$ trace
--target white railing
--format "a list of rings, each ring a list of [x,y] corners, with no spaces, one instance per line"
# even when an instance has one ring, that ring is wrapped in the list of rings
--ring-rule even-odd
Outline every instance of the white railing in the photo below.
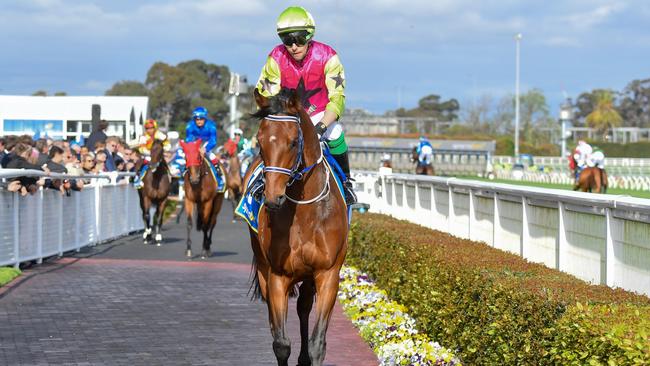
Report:
[[[354,172],[360,202],[369,203],[371,211],[386,214],[463,238],[486,243],[493,247],[517,254],[530,261],[544,264],[595,284],[603,284],[650,295],[650,200],[623,196],[605,195],[446,178],[396,174],[381,175],[371,172]]]
[[[17,266],[22,262],[35,260],[40,263],[46,257],[58,255],[119,237],[143,228],[140,211],[138,194],[131,184],[122,184],[108,183],[107,178],[118,177],[114,174],[110,176],[87,176],[93,179],[105,179],[106,185],[96,180],[79,191],[73,191],[70,196],[64,196],[59,191],[48,189],[41,189],[33,195],[22,196],[17,193],[0,190],[0,266],[11,265]],[[24,171],[19,174],[6,170],[0,170],[1,177],[16,176],[42,176],[44,172]],[[53,178],[73,178],[74,176],[51,173]],[[130,174],[119,174],[125,176]]]

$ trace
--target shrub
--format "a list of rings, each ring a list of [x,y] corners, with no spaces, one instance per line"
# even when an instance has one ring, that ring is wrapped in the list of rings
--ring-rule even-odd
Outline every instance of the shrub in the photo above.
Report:
[[[370,274],[392,299],[406,306],[421,328],[428,336],[455,351],[465,364],[487,365],[498,364],[570,364],[572,358],[603,360],[605,365],[611,357],[636,357],[646,362],[650,361],[647,350],[633,351],[628,345],[648,340],[650,299],[624,291],[610,289],[604,286],[591,286],[571,276],[537,264],[529,263],[519,257],[490,247],[484,244],[472,242],[381,215],[366,214],[356,217],[351,231],[348,261]],[[603,307],[617,308],[616,313],[599,324],[593,312],[602,311]],[[628,322],[637,310],[644,321]],[[589,304],[582,311],[577,303]],[[600,340],[610,334],[611,341]],[[623,326],[624,331],[615,331]]]

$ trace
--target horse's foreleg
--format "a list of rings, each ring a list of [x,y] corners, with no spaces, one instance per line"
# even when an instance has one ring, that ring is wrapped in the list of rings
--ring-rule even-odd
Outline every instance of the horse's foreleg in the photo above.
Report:
[[[213,227],[216,222],[216,218],[214,217],[213,212],[214,206],[212,201],[205,201],[201,206],[200,212],[196,213],[199,215],[202,215],[202,224],[203,240],[201,257],[205,259],[211,257],[211,236]]]
[[[300,322],[300,328],[301,346],[298,361],[298,366],[307,366],[311,365],[311,361],[309,355],[309,315],[312,309],[315,291],[313,279],[303,281],[299,289],[299,296],[297,302],[297,310]]]
[[[191,243],[191,233],[193,225],[192,222],[192,218],[194,206],[194,202],[193,202],[185,198],[185,208],[187,219],[187,229],[186,252],[186,257],[192,257]]]
[[[155,240],[157,245],[160,246],[162,241],[161,227],[163,222],[164,217],[164,213],[167,201],[167,199],[162,200],[157,206],[156,215],[155,236]]]
[[[148,197],[144,196],[141,201],[143,218],[145,228],[143,234],[143,238],[144,244],[148,244],[148,242],[151,238],[152,230],[150,220],[151,219],[150,214],[151,201]]]
[[[316,295],[316,321],[309,343],[309,353],[311,360],[313,366],[322,366],[326,351],[326,334],[331,316],[332,310],[335,303],[338,290],[339,280],[339,271],[340,267],[335,267],[326,272],[321,273],[315,277]]]
[[[268,296],[267,303],[271,328],[271,332],[273,337],[273,349],[277,360],[278,366],[288,366],[288,361],[291,350],[291,344],[289,338],[287,337],[285,328],[287,315],[289,290],[290,282],[288,278],[271,273],[268,278],[267,287],[267,294]]]

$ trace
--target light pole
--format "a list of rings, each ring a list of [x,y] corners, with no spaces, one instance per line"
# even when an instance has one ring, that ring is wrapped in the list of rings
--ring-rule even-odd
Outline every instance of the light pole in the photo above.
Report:
[[[572,102],[570,98],[567,98],[565,102],[560,106],[560,115],[561,131],[561,150],[562,158],[565,158],[567,156],[566,143],[566,138],[568,137],[566,132],[567,122],[572,122]]]
[[[522,38],[522,34],[518,32],[515,36],[516,46],[516,65],[515,106],[515,137],[514,146],[515,162],[519,156],[519,130],[520,108],[519,92],[520,66],[520,42]]]
[[[230,125],[229,132],[231,137],[232,137],[236,128],[238,128],[237,121],[237,97],[240,92],[240,75],[237,73],[232,73],[231,71],[230,78],[229,86],[230,102]]]

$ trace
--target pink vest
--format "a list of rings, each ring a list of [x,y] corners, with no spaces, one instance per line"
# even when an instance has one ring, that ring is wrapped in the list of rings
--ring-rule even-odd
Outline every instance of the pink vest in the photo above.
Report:
[[[279,45],[271,51],[270,56],[276,61],[279,66],[281,75],[281,87],[294,89],[297,88],[300,78],[304,80],[306,92],[312,95],[308,99],[308,103],[303,102],[305,110],[312,116],[325,110],[329,101],[327,87],[325,81],[325,75],[324,68],[326,64],[336,53],[331,47],[322,43],[315,41],[311,41],[308,51],[304,59],[299,63],[293,59],[291,55],[286,49],[284,45]]]

